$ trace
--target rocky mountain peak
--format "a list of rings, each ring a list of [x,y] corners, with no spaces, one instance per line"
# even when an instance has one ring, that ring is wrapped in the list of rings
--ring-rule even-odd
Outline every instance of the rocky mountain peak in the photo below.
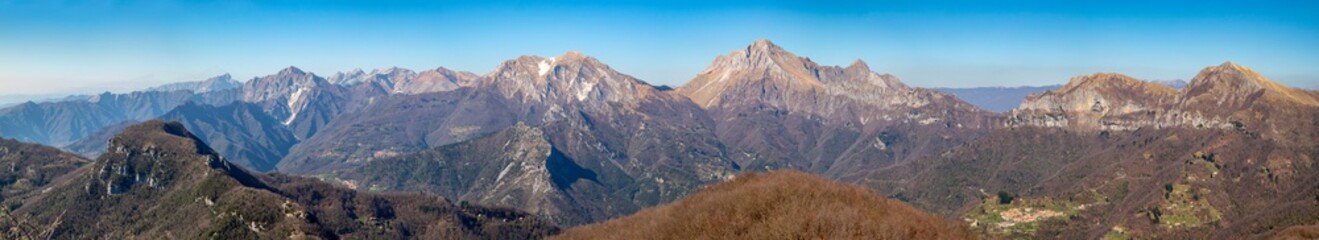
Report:
[[[1065,85],[1058,89],[1028,96],[1017,109],[1013,110],[1011,124],[1057,127],[1074,127],[1093,130],[1129,127],[1129,125],[1114,124],[1111,119],[1120,116],[1129,116],[1152,112],[1161,112],[1168,108],[1177,94],[1177,90],[1165,85],[1136,79],[1126,75],[1113,73],[1097,73],[1074,77]],[[1107,124],[1103,119],[1110,119]]]
[[[355,68],[347,72],[340,72],[335,74],[328,79],[331,83],[339,85],[349,85],[360,82],[366,76],[366,72],[359,68]]]
[[[845,68],[849,71],[862,72],[869,72],[871,71],[867,63],[860,59],[856,59],[850,64]]]
[[[93,166],[94,172],[84,190],[91,195],[109,196],[144,188],[149,189],[162,189],[177,181],[189,181],[192,176],[216,174],[230,177],[246,185],[263,188],[264,184],[250,173],[226,161],[201,140],[186,129],[181,123],[152,120],[126,128],[123,132],[111,139],[107,145],[107,152],[97,159]]]
[[[156,91],[167,92],[181,90],[191,91],[195,93],[201,93],[225,90],[241,87],[243,83],[232,79],[232,77],[228,72],[220,75],[216,76],[200,81],[182,82],[166,84],[149,88],[145,91]]]
[[[224,74],[213,77],[206,80],[207,81],[209,82],[214,81],[232,81],[232,76],[228,73],[224,73]]]
[[[107,152],[120,152],[124,150],[123,148],[146,149],[151,148],[169,148],[179,150],[186,152],[192,152],[202,154],[214,154],[214,152],[199,139],[185,128],[181,123],[175,122],[168,122],[157,120],[153,120],[128,127],[109,141],[113,142]]]
[[[470,72],[462,71],[457,71],[442,67],[415,73],[412,77],[404,78],[394,84],[394,93],[415,94],[422,93],[450,91],[462,87],[467,87],[474,86],[479,76]]]
[[[295,92],[304,92],[317,87],[331,85],[327,80],[301,70],[291,66],[282,70],[275,74],[253,79],[244,84],[244,100],[251,102],[259,102],[288,96]]]
[[[748,55],[770,55],[787,54],[791,54],[779,46],[767,39],[760,39],[747,46],[745,52]]]
[[[387,76],[391,79],[400,79],[406,77],[412,76],[416,74],[415,72],[409,69],[401,68],[396,66],[385,69],[381,69],[373,70],[372,74],[379,75],[383,75]]]
[[[1065,85],[1055,92],[1058,94],[1071,94],[1075,92],[1086,91],[1096,91],[1102,94],[1121,94],[1127,92],[1140,92],[1152,94],[1161,97],[1173,94],[1177,91],[1169,86],[1161,84],[1139,80],[1126,75],[1114,73],[1096,73],[1088,75],[1074,77]]]
[[[1228,105],[1247,105],[1260,97],[1266,98],[1270,101],[1288,101],[1312,106],[1319,105],[1319,97],[1313,92],[1287,87],[1270,80],[1250,68],[1229,61],[1217,66],[1209,66],[1200,71],[1187,85],[1184,89],[1184,100],[1187,104],[1208,103],[1219,106]]]
[[[907,93],[913,90],[891,75],[884,75],[873,72],[865,62],[858,59],[846,67],[820,65],[807,58],[799,57],[767,40],[759,40],[744,48],[719,57],[695,78],[679,88],[677,92],[690,98],[699,105],[706,108],[735,102],[756,101],[796,110],[813,111],[820,109],[809,101],[818,101],[824,96],[850,99],[864,105],[906,105],[911,102],[919,105],[925,100],[909,101],[897,98],[912,97]],[[742,97],[740,92],[756,95]]]
[[[598,104],[606,102],[631,102],[656,92],[654,87],[631,76],[618,72],[594,58],[574,51],[570,51],[559,56],[550,58],[535,56],[523,56],[513,60],[507,60],[492,72],[488,74],[477,84],[481,87],[497,89],[507,97],[521,100],[525,102],[544,102],[555,103],[588,102]]]
[[[285,68],[278,72],[278,75],[305,75],[306,73],[302,70],[298,68],[295,66],[290,66],[286,68]]]
[[[554,58],[564,61],[590,60],[595,60],[594,58],[583,54],[580,51],[570,50]]]
[[[1009,125],[1026,125],[1056,127],[1069,127],[1092,130],[1132,130],[1147,127],[1161,128],[1169,127],[1216,128],[1231,129],[1252,118],[1238,113],[1242,111],[1257,112],[1273,106],[1297,106],[1280,104],[1294,104],[1319,106],[1319,93],[1286,87],[1269,80],[1247,67],[1230,62],[1215,66],[1206,67],[1187,85],[1179,90],[1158,82],[1138,80],[1121,74],[1101,73],[1076,77],[1059,89],[1029,96],[1012,114]]]

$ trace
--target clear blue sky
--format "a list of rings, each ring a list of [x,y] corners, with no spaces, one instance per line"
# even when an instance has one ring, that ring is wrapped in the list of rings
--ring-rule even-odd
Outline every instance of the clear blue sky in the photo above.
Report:
[[[751,2],[667,1],[662,2],[534,1],[492,2],[352,1],[59,1],[0,1],[0,95],[133,90],[162,83],[202,79],[227,72],[244,80],[294,65],[321,75],[358,68],[369,69],[396,66],[422,70],[441,66],[484,74],[505,60],[522,55],[554,56],[573,49],[596,57],[618,70],[655,84],[681,85],[718,56],[764,38],[825,65],[845,65],[858,58],[867,61],[875,71],[895,74],[910,85],[930,87],[1009,86],[1059,84],[1076,75],[1098,72],[1119,72],[1150,80],[1190,79],[1200,68],[1229,60],[1249,66],[1286,85],[1319,88],[1319,1],[1200,1],[1149,3],[1145,1],[1059,1],[1071,3],[1012,1],[981,1],[928,4],[923,1],[875,2],[810,1]]]

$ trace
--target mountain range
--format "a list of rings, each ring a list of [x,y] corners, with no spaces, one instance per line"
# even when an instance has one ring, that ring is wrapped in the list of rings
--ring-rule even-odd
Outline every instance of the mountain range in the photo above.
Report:
[[[860,204],[917,216],[906,204],[932,214],[914,234],[955,225],[983,238],[1262,238],[1319,224],[1319,184],[1313,160],[1319,157],[1319,93],[1280,85],[1247,67],[1230,62],[1204,68],[1186,84],[1142,80],[1114,72],[1073,77],[1066,84],[1041,88],[931,89],[913,87],[858,60],[846,66],[824,66],[763,39],[715,58],[706,69],[678,88],[656,86],[616,70],[593,57],[571,51],[555,57],[523,56],[507,60],[485,75],[439,68],[420,72],[399,68],[348,71],[323,77],[294,67],[239,83],[224,75],[200,82],[163,86],[151,91],[98,95],[85,100],[22,104],[0,110],[0,136],[17,139],[6,144],[39,150],[46,160],[23,160],[30,151],[7,158],[33,169],[0,186],[13,196],[14,216],[37,223],[68,222],[81,225],[56,227],[62,237],[181,236],[253,237],[298,234],[325,237],[501,236],[544,237],[569,227],[567,238],[611,237],[644,232],[684,238],[672,217],[726,205],[760,191],[793,191],[812,196],[845,193],[865,198],[838,201],[840,207]],[[169,211],[195,212],[181,221],[220,223],[209,230],[158,224],[153,215]],[[750,208],[745,211],[781,214],[827,214],[795,202],[760,202],[788,209]],[[756,181],[831,184],[810,175],[862,187],[812,189]],[[236,205],[174,205],[143,212],[124,211],[159,202],[219,202]],[[244,213],[291,211],[320,214],[324,221]],[[892,215],[863,214],[856,217],[887,223]],[[95,227],[119,221],[133,227],[121,230]],[[426,223],[460,218],[441,230]],[[66,219],[57,208],[91,215]],[[801,171],[748,176],[740,172]],[[655,224],[623,234],[641,221]],[[712,236],[755,236],[735,233],[708,233]],[[28,143],[58,146],[74,154]],[[72,200],[95,203],[70,208]],[[808,222],[774,222],[807,227]],[[204,159],[176,163],[169,159]],[[954,234],[934,238],[974,237]]]

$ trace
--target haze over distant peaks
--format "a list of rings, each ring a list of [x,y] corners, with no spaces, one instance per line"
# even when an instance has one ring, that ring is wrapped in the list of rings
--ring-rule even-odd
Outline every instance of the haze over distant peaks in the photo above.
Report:
[[[230,74],[226,73],[221,75],[213,77],[203,81],[191,82],[184,82],[168,84],[150,88],[145,91],[165,91],[186,90],[199,93],[227,90],[241,87],[243,83],[238,81],[233,80]]]

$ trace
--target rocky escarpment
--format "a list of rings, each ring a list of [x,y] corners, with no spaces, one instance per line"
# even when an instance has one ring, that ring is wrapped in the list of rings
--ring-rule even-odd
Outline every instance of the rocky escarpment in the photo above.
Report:
[[[624,114],[629,109],[635,109],[644,101],[684,101],[669,94],[662,94],[655,87],[633,77],[618,72],[594,58],[575,51],[571,51],[556,57],[547,58],[536,56],[524,56],[504,62],[477,83],[478,88],[487,89],[497,92],[514,102],[522,104],[524,114],[535,115],[530,121],[539,122],[550,122],[570,114],[578,110],[595,112],[605,114]]]
[[[1290,88],[1271,81],[1248,68],[1231,62],[1220,65],[1208,67],[1203,70],[1184,88],[1180,90],[1118,74],[1096,74],[1074,78],[1066,85],[1058,90],[1030,96],[1016,109],[1010,113],[1011,117],[1006,125],[1010,127],[1025,126],[1060,127],[1091,131],[1116,130],[1127,131],[1143,128],[1168,128],[1172,127],[1245,130],[1251,128],[1263,132],[1275,132],[1281,130],[1274,127],[1287,125],[1269,120],[1282,118],[1269,117],[1267,113],[1290,114],[1284,109],[1293,107],[1312,108],[1319,105],[1319,93]]]
[[[1029,96],[1013,113],[1014,118],[1010,120],[1010,125],[1030,125],[1054,127],[1070,127],[1092,129],[1110,129],[1127,127],[1131,121],[1141,121],[1143,117],[1165,111],[1174,103],[1177,90],[1163,85],[1138,80],[1125,75],[1109,73],[1099,73],[1074,78],[1059,89]]]
[[[385,69],[376,69],[368,73],[360,69],[337,73],[327,78],[329,82],[367,92],[376,92],[380,94],[415,94],[450,91],[463,87],[472,87],[480,76],[466,71],[457,71],[441,67],[419,72],[397,67]]]

